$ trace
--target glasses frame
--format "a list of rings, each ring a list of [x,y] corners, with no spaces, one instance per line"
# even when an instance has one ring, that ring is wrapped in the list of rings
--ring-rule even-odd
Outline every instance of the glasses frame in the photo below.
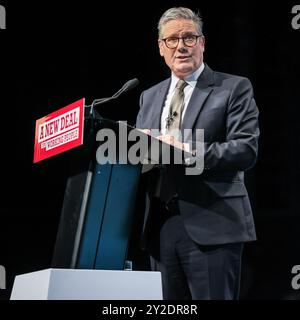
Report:
[[[175,37],[171,36],[166,38],[161,39],[161,41],[163,41],[166,47],[170,49],[175,49],[178,45],[181,38],[185,46],[190,47],[192,47],[196,46],[198,39],[199,38],[203,37],[203,35],[196,35],[192,34],[194,35],[187,35],[183,37]],[[186,44],[185,39],[189,37],[192,37],[190,36],[196,37],[195,44],[191,45]],[[169,47],[167,44],[167,40],[169,39],[172,38],[177,39],[177,42],[175,46],[173,47]]]

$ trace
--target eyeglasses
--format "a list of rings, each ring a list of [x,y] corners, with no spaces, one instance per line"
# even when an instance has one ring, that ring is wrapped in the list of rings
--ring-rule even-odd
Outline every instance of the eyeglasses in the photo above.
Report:
[[[168,37],[160,40],[164,41],[165,44],[168,48],[173,49],[177,47],[180,39],[182,39],[185,46],[189,47],[193,47],[196,45],[198,37],[202,37],[202,35],[187,35],[183,37]]]

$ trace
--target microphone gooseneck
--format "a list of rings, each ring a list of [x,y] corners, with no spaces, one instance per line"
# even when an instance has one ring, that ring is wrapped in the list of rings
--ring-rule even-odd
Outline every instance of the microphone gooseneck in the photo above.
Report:
[[[105,103],[109,101],[117,98],[123,93],[134,88],[139,84],[139,79],[138,81],[137,77],[126,82],[122,87],[122,88],[117,91],[113,96],[99,99],[95,99],[89,107],[91,107],[91,109],[90,113],[93,113],[93,110],[95,106]]]

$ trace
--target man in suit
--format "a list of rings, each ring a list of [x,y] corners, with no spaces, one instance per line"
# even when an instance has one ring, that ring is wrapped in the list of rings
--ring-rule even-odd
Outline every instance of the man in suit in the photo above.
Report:
[[[166,165],[160,168],[156,168],[147,173],[146,214],[144,226],[144,235],[145,246],[150,254],[152,269],[161,271],[164,299],[238,299],[243,242],[256,240],[255,228],[249,199],[244,183],[244,172],[255,164],[257,156],[259,131],[258,126],[258,113],[250,81],[245,78],[213,71],[203,61],[205,45],[201,17],[186,7],[168,9],[161,17],[158,27],[159,35],[158,44],[160,53],[171,71],[171,77],[143,92],[140,99],[140,110],[137,117],[136,127],[145,130],[160,129],[159,139],[184,150],[189,142],[173,134],[172,126],[181,130],[192,129],[191,153],[197,144],[195,133],[196,129],[204,129],[204,169],[201,175],[186,175],[186,165]]]

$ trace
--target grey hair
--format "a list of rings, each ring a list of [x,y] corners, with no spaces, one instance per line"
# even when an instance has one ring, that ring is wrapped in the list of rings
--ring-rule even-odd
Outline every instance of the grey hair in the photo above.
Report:
[[[164,12],[159,21],[158,26],[158,34],[160,38],[162,35],[162,29],[165,24],[170,21],[173,20],[181,19],[192,20],[195,24],[198,30],[199,34],[199,35],[203,35],[202,29],[203,25],[202,19],[200,13],[196,13],[191,10],[191,9],[183,7],[173,7]]]

